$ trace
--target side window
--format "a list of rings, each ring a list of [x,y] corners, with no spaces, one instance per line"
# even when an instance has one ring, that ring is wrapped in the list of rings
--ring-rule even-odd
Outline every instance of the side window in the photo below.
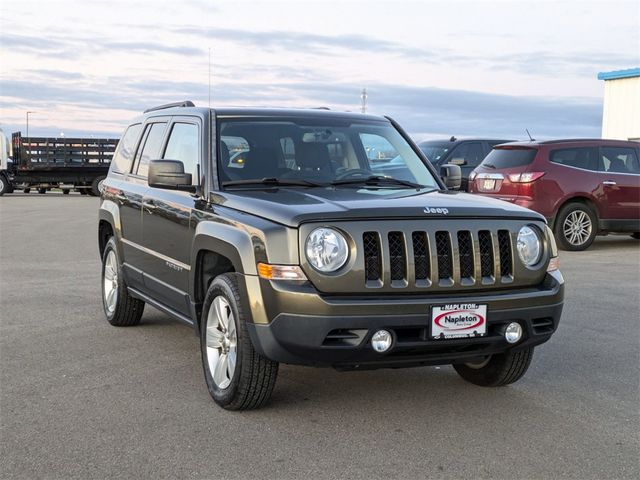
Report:
[[[551,162],[567,166],[597,171],[597,149],[590,147],[581,147],[575,148],[560,149],[551,151],[549,157]]]
[[[148,165],[151,160],[158,159],[160,154],[161,145],[166,125],[166,123],[152,123],[148,133],[145,142],[138,160],[138,164],[136,170],[136,174],[140,176],[146,177],[148,173]]]
[[[366,133],[361,133],[360,138],[368,158],[372,166],[378,162],[385,162],[393,159],[399,154],[387,139],[379,135]]]
[[[484,158],[484,155],[481,142],[472,142],[468,143],[464,143],[455,148],[448,162],[453,164],[474,167],[478,166]]]
[[[245,167],[247,157],[250,151],[250,147],[248,142],[244,137],[222,135],[220,143],[221,155],[219,161],[220,164],[225,170],[227,167],[240,169]]]
[[[636,152],[633,148],[615,147],[602,147],[601,149],[602,155],[600,167],[604,172],[619,173],[631,173],[640,174],[640,166]]]
[[[134,155],[137,142],[141,128],[141,124],[134,124],[127,129],[120,141],[111,163],[111,171],[122,173],[129,172]]]
[[[293,139],[290,137],[285,137],[280,139],[280,143],[282,151],[282,157],[284,161],[284,165],[281,165],[285,168],[293,170],[297,167],[295,156],[295,145]]]
[[[175,123],[172,128],[163,157],[165,159],[182,161],[184,165],[184,169],[185,173],[191,173],[193,183],[197,183],[197,169],[196,167],[199,163],[199,130],[198,125],[185,123]]]

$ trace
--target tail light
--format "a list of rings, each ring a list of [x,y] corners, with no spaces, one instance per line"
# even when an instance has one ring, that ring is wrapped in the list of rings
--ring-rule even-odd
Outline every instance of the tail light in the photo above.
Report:
[[[513,183],[530,183],[535,181],[545,175],[545,172],[528,172],[526,173],[516,173],[508,175],[509,180]]]

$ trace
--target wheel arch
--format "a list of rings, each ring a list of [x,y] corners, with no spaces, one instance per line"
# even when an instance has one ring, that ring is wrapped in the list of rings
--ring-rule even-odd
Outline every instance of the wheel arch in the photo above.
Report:
[[[121,235],[121,226],[118,206],[113,201],[105,200],[101,204],[99,209],[98,234],[98,241],[99,251],[101,258],[108,239],[112,236],[116,238],[116,243],[118,250],[119,257],[124,258],[120,241]]]
[[[598,226],[597,221],[600,217],[600,213],[597,206],[597,202],[590,196],[588,194],[580,193],[581,194],[576,194],[569,197],[566,197],[559,202],[558,203],[554,211],[554,213],[550,227],[555,230],[555,224],[558,217],[559,212],[565,207],[570,204],[575,203],[581,203],[585,205],[591,209],[596,216],[596,229]]]

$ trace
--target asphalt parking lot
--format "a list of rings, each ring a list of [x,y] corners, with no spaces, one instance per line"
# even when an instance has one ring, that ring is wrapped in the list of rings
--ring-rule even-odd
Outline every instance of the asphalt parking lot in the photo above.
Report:
[[[224,412],[210,400],[202,375],[198,340],[190,329],[147,307],[141,326],[121,329],[109,326],[103,316],[99,288],[100,268],[96,238],[97,198],[51,194],[10,195],[0,198],[0,478],[391,478],[639,478],[640,386],[640,243],[627,236],[600,237],[589,251],[561,254],[561,268],[567,281],[566,307],[559,330],[550,342],[538,348],[528,374],[519,383],[500,389],[488,389],[464,383],[450,367],[341,373],[332,370],[282,366],[271,403],[263,410],[241,413]]]

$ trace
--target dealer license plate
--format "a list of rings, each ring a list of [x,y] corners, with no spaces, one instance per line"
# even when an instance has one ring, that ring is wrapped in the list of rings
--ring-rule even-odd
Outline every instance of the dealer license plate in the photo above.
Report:
[[[432,307],[431,316],[430,335],[432,339],[441,339],[462,338],[484,336],[487,334],[487,305],[475,304],[448,304]]]
[[[496,184],[496,180],[494,179],[484,179],[483,182],[482,186],[483,190],[492,190],[494,189]]]

